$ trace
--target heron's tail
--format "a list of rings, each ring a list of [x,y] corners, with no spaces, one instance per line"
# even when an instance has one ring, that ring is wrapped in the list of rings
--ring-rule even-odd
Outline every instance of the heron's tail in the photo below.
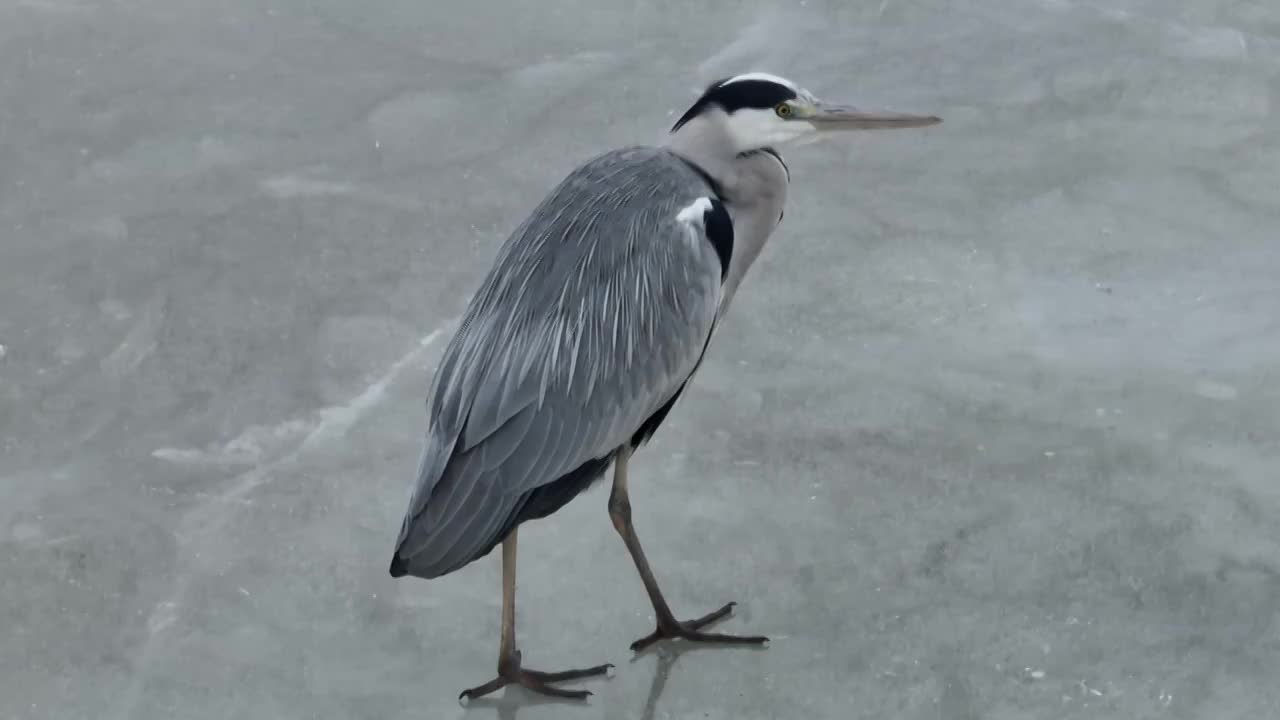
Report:
[[[408,574],[408,561],[400,556],[398,550],[393,553],[393,557],[390,565],[389,572],[392,578],[399,578]]]
[[[403,554],[405,543],[409,539],[415,521],[425,510],[428,502],[446,470],[453,453],[457,438],[444,441],[433,434],[429,434],[419,463],[417,477],[411,494],[408,508],[403,519],[389,568],[390,575],[395,579],[410,574],[411,558]]]

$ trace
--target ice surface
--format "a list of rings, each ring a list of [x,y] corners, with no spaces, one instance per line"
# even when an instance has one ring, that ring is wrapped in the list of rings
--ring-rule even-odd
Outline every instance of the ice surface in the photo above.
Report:
[[[1175,718],[1280,716],[1280,113],[1280,4],[1250,0],[960,0],[458,3],[235,0],[231,2],[23,0],[0,9],[0,718]],[[425,430],[424,401],[436,357],[500,241],[574,164],[610,147],[658,138],[707,80],[756,68],[789,76],[822,96],[944,116],[945,125],[789,152],[794,181],[785,223],[747,281],[694,386],[632,469],[637,526],[672,604],[687,617],[738,599],[728,630],[770,634],[768,651],[661,648],[632,661],[626,645],[652,628],[647,601],[596,489],[521,534],[519,639],[529,666],[549,669],[614,661],[618,676],[583,684],[596,694],[585,708],[544,702],[513,689],[460,710],[456,693],[491,677],[496,656],[499,594],[496,556],[439,581],[392,580],[385,572]]]

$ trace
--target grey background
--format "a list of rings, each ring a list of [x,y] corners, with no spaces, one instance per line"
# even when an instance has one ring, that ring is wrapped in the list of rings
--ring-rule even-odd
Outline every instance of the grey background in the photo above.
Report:
[[[1270,0],[876,0],[872,2],[340,2],[336,0],[11,0],[0,7],[0,718],[1256,718],[1280,716],[1280,436],[1280,6]],[[657,139],[708,80],[753,68],[785,74],[822,96],[945,116],[944,126],[788,152],[794,187],[785,222],[746,283],[695,384],[631,472],[638,528],[676,612],[688,618],[736,598],[740,613],[721,628],[772,635],[769,650],[664,651],[632,659],[626,645],[652,628],[648,605],[597,488],[521,534],[519,639],[529,666],[551,669],[612,660],[620,669],[584,707],[539,703],[517,689],[464,712],[456,693],[491,677],[496,657],[499,591],[496,554],[438,582],[392,581],[385,572],[425,427],[424,401],[435,360],[500,241],[573,165],[609,147]]]

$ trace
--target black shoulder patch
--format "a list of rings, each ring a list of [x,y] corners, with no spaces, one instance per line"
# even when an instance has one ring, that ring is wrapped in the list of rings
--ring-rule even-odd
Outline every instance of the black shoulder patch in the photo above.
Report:
[[[703,219],[706,236],[716,252],[721,264],[721,277],[723,281],[727,275],[733,251],[734,241],[734,230],[731,218],[723,203],[718,198],[710,198],[711,207],[705,211]]]
[[[743,108],[769,109],[780,103],[797,97],[795,91],[785,85],[767,80],[742,80],[725,85],[724,83],[731,78],[725,78],[712,84],[675,124],[672,128],[673,132],[692,119],[713,106],[721,107],[727,114]]]

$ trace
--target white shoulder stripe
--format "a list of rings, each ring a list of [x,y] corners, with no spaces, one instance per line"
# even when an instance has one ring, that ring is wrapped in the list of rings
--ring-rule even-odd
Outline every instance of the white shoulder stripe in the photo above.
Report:
[[[680,210],[676,217],[678,221],[690,224],[702,225],[706,212],[711,209],[712,205],[711,198],[704,196],[696,199],[691,204]]]

